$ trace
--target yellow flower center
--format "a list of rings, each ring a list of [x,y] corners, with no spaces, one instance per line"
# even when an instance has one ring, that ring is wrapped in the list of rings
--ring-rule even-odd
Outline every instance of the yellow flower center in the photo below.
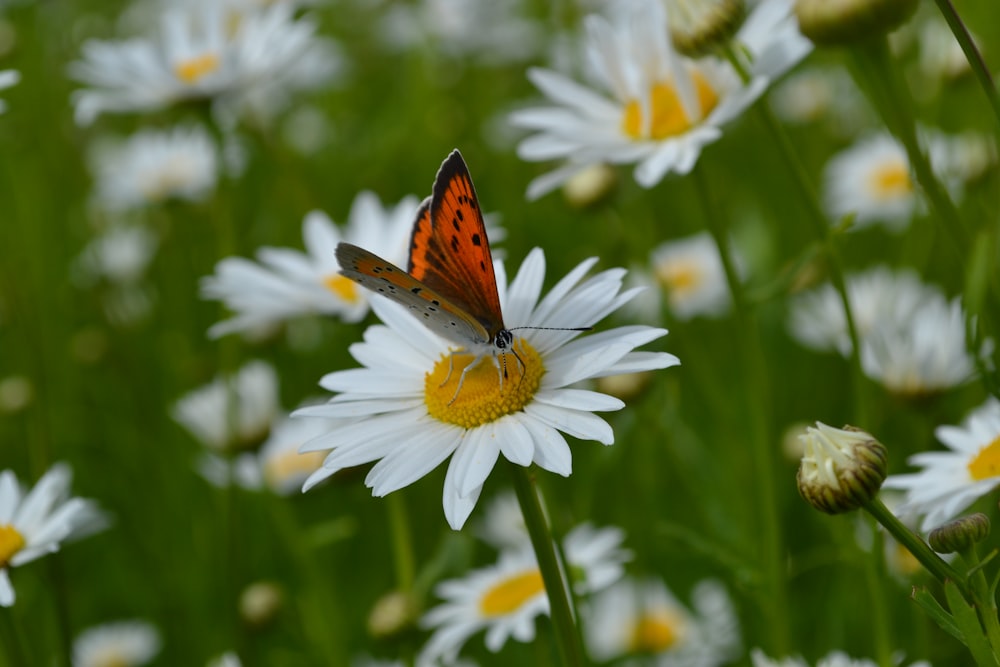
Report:
[[[718,95],[701,73],[696,71],[691,75],[696,90],[700,112],[699,118],[693,119],[689,118],[681,102],[679,94],[671,82],[662,82],[654,84],[650,92],[650,101],[651,121],[647,127],[643,122],[642,107],[637,100],[630,101],[626,106],[622,122],[622,131],[633,139],[650,139],[659,140],[683,134],[708,114],[718,104]]]
[[[135,663],[127,657],[116,647],[105,650],[99,655],[95,656],[90,663],[96,667],[132,667]]]
[[[881,165],[872,173],[870,188],[872,193],[875,198],[883,201],[895,199],[909,195],[914,190],[907,164],[904,160],[895,160]]]
[[[300,454],[293,449],[270,458],[266,462],[264,468],[265,478],[269,486],[273,488],[279,486],[286,480],[295,475],[310,474],[319,468],[323,461],[325,452],[308,452]]]
[[[360,297],[360,292],[355,282],[345,276],[338,274],[326,277],[323,282],[325,286],[339,298],[344,301],[352,304],[357,303]]]
[[[665,651],[672,647],[678,640],[681,629],[679,619],[665,612],[658,612],[645,614],[638,619],[633,628],[630,644],[632,652],[657,654]]]
[[[479,603],[479,610],[485,617],[497,617],[509,614],[519,609],[527,602],[536,596],[544,593],[544,584],[540,573],[537,569],[520,573],[509,577],[485,592]]]
[[[658,266],[656,273],[657,277],[667,290],[678,297],[696,290],[702,281],[703,274],[697,262],[686,260],[677,260]]]
[[[213,53],[208,53],[180,61],[174,67],[174,72],[178,79],[187,84],[194,84],[206,75],[218,70],[220,64],[218,55]]]
[[[21,533],[15,529],[13,525],[5,524],[7,525],[0,525],[0,567],[6,566],[11,558],[25,546],[25,540]]]
[[[479,359],[473,354],[461,351],[445,354],[425,377],[425,401],[429,414],[440,421],[468,428],[474,428],[521,410],[532,398],[539,387],[544,368],[541,358],[535,350],[522,339],[517,339],[511,351],[500,355],[495,360],[499,366],[489,357]]]
[[[1000,435],[991,442],[980,450],[976,456],[969,462],[968,467],[970,475],[974,481],[979,481],[1000,475]]]

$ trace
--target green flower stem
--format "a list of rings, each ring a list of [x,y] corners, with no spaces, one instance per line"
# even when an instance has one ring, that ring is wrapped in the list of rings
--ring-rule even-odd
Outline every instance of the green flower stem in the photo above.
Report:
[[[956,626],[961,634],[961,639],[972,655],[978,667],[998,667],[997,659],[983,633],[983,629],[975,608],[968,603],[962,592],[952,580],[944,583],[944,589],[950,612]]]
[[[535,486],[533,474],[526,468],[512,463],[508,463],[521,510],[531,541],[549,600],[556,641],[563,665],[567,667],[581,667],[587,663],[571,609],[570,594],[557,559],[553,539],[541,507]]]
[[[787,614],[788,609],[784,565],[786,561],[775,483],[775,452],[767,420],[770,409],[770,392],[766,366],[757,322],[748,305],[743,286],[733,261],[728,234],[716,210],[703,171],[697,167],[693,174],[697,190],[702,201],[709,230],[717,244],[729,288],[732,296],[739,334],[735,338],[741,346],[740,355],[744,368],[745,409],[749,426],[754,472],[754,489],[760,500],[755,504],[759,509],[763,586],[760,602],[766,616],[766,625],[771,631],[770,652],[781,654],[787,651],[789,643],[788,629],[790,624]]]
[[[937,579],[943,583],[949,580],[956,582],[964,590],[967,586],[966,578],[944,561],[921,539],[901,522],[879,499],[875,498],[863,506],[881,525],[885,527],[898,542],[907,548],[914,557]]]
[[[885,574],[884,543],[883,534],[875,529],[873,544],[870,554],[865,554],[864,563],[864,572],[868,605],[871,611],[871,631],[874,639],[876,658],[880,667],[895,667],[895,662],[892,655],[894,647],[890,635],[889,615],[885,602],[886,595],[883,584],[886,580]]]
[[[25,652],[21,644],[21,637],[24,636],[14,616],[13,608],[0,609],[0,644],[3,648],[5,659],[4,666],[9,667],[17,667],[28,664]]]
[[[995,597],[992,593],[974,545],[960,554],[969,566],[969,584],[972,595],[972,600],[980,618],[993,652],[994,656],[1000,656],[1000,619]]]
[[[757,104],[754,108],[760,121],[764,124],[789,172],[792,176],[796,192],[807,210],[809,219],[826,254],[831,281],[840,299],[845,316],[845,321],[852,348],[848,358],[854,390],[854,418],[858,424],[868,423],[868,407],[867,386],[860,360],[860,341],[847,290],[843,263],[832,235],[830,222],[819,204],[819,199],[808,172],[802,163],[789,136],[766,104]],[[749,82],[751,78],[749,71],[736,53],[731,48],[726,50],[727,57],[744,82]]]
[[[402,498],[402,492],[389,493],[386,499],[388,506],[390,527],[393,546],[393,554],[396,578],[399,589],[406,593],[412,592],[415,579],[415,564],[410,527],[410,521],[405,503]]]
[[[880,38],[859,44],[851,53],[854,57],[854,75],[867,96],[890,130],[903,145],[916,178],[940,224],[958,257],[964,259],[968,248],[969,232],[955,205],[940,182],[934,174],[927,156],[920,146],[917,135],[915,118],[911,112],[914,105],[909,92],[892,63],[886,39]]]
[[[989,69],[983,57],[950,0],[935,0],[938,7],[947,22],[967,59],[974,74],[984,91],[999,124],[1000,122],[1000,100]]]

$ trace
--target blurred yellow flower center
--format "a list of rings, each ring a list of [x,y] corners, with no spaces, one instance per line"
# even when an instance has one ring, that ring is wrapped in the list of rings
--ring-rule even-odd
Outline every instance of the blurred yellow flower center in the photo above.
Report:
[[[913,191],[913,186],[906,161],[899,160],[885,163],[875,170],[872,175],[871,190],[876,198],[882,200],[889,200],[908,195]]]
[[[175,75],[183,82],[189,84],[194,84],[204,76],[217,70],[220,64],[218,56],[213,53],[209,53],[183,60],[177,63],[174,68]]]
[[[117,648],[112,648],[104,651],[100,654],[93,657],[91,661],[87,663],[98,667],[130,667],[136,663],[131,659],[122,654]]]
[[[25,538],[11,525],[0,525],[0,567],[6,566],[11,558],[25,546]]]
[[[633,628],[631,640],[631,651],[645,653],[660,653],[672,647],[678,639],[678,627],[677,620],[664,612],[646,614],[640,617]]]
[[[513,345],[521,362],[510,352],[498,355],[495,360],[489,357],[478,358],[473,354],[461,351],[443,355],[425,377],[425,401],[429,414],[440,421],[468,428],[474,428],[521,410],[533,397],[539,386],[544,370],[541,358],[535,350],[522,339],[517,339]]]
[[[355,282],[348,278],[340,274],[337,274],[326,277],[324,281],[325,286],[339,298],[344,301],[353,304],[358,302],[360,297],[360,292]]]
[[[699,118],[693,119],[689,118],[681,102],[679,94],[671,82],[662,82],[654,84],[650,92],[650,110],[651,116],[648,127],[644,122],[642,105],[636,100],[631,101],[626,105],[622,123],[622,131],[633,139],[650,139],[659,140],[683,134],[708,114],[718,104],[718,95],[702,74],[696,71],[691,74],[696,90],[700,112]]]
[[[279,455],[271,457],[266,461],[264,468],[264,474],[267,482],[272,488],[280,485],[290,477],[300,474],[310,474],[319,468],[325,456],[324,452],[312,452],[298,453],[294,448]]]
[[[656,271],[657,278],[670,292],[680,295],[693,291],[702,281],[702,272],[698,264],[692,261],[681,260],[664,264],[658,267]]]
[[[485,592],[479,603],[480,612],[487,617],[493,617],[507,615],[517,610],[532,598],[540,594],[544,594],[544,584],[539,570],[533,570],[511,576]]]
[[[1000,437],[998,437],[980,450],[976,456],[969,462],[968,469],[971,477],[976,481],[991,478],[1000,475]]]

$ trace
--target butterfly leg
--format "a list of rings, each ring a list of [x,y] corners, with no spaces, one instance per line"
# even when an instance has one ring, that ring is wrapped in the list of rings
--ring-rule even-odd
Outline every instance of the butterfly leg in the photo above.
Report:
[[[454,356],[458,351],[454,350],[450,350],[449,359],[449,367],[448,372],[445,378],[439,386],[439,388],[443,387],[449,382],[452,375],[453,370],[453,366]],[[453,397],[452,401],[455,399]],[[464,372],[463,375],[464,378]]]
[[[457,386],[455,392],[447,405],[451,406],[457,398],[464,383],[464,380],[468,372],[480,364],[485,357],[486,356],[481,354],[465,367],[462,372]],[[444,384],[440,385],[444,387]],[[450,371],[449,376],[450,378]]]

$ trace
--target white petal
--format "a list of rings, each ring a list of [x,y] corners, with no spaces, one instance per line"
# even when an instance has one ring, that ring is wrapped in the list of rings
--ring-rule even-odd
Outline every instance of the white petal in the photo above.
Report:
[[[488,424],[468,431],[457,450],[449,469],[454,471],[456,486],[460,497],[465,497],[472,491],[482,485],[494,467],[499,455],[500,445],[494,425]]]
[[[587,411],[612,411],[621,409],[626,405],[620,399],[604,394],[587,390],[571,389],[560,389],[549,391],[539,392],[534,396],[535,400],[552,406]]]
[[[10,580],[8,568],[0,568],[0,607],[10,607],[14,604],[16,597],[14,589]]]
[[[445,480],[443,491],[443,507],[446,518],[451,528],[455,530],[460,530],[471,514],[477,502],[482,488],[475,489],[463,498],[458,492],[453,471],[453,465],[449,465]]]
[[[501,451],[506,459],[518,465],[529,466],[533,460],[535,447],[531,434],[518,418],[509,414],[496,422],[496,432]]]
[[[572,455],[568,444],[560,432],[554,428],[526,414],[521,423],[530,432],[535,445],[534,463],[546,470],[567,477],[572,473]]]

